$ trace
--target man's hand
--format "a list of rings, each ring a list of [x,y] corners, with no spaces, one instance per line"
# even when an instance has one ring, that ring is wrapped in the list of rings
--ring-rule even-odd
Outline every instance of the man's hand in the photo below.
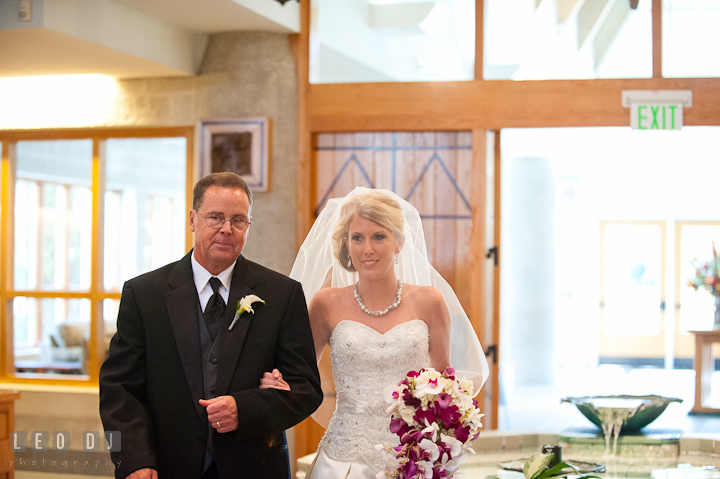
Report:
[[[153,469],[149,468],[140,469],[135,471],[126,477],[126,479],[158,479],[157,471]]]
[[[270,373],[266,371],[261,379],[261,382],[259,388],[262,389],[267,389],[272,388],[282,390],[290,391],[291,389],[288,383],[283,380],[281,374],[278,369],[275,369]]]
[[[236,430],[238,426],[237,405],[234,397],[230,396],[220,396],[215,398],[207,400],[201,399],[199,402],[201,406],[205,407],[208,415],[208,420],[219,433],[224,433]]]

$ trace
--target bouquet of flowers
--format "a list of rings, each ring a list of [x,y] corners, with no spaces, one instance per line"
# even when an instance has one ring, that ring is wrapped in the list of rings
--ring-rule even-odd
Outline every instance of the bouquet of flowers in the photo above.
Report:
[[[701,261],[696,258],[692,259],[692,264],[695,269],[695,275],[689,279],[688,286],[693,287],[696,292],[700,287],[715,296],[720,296],[720,277],[719,272],[720,260],[713,242],[713,258],[708,261]]]
[[[482,415],[473,396],[473,382],[464,378],[456,380],[454,368],[447,368],[441,373],[431,368],[409,372],[406,378],[395,386],[388,386],[385,390],[386,401],[391,404],[386,412],[392,415],[389,429],[400,437],[400,444],[395,447],[387,444],[375,446],[386,451],[388,455],[386,470],[377,474],[377,479],[427,479],[452,478],[469,451],[473,453],[471,442],[478,437]]]

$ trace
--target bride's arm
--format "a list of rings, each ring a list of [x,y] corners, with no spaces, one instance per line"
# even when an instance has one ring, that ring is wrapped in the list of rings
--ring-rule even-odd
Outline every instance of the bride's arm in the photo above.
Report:
[[[336,299],[337,290],[330,288],[325,288],[317,292],[313,298],[308,309],[314,344],[317,362],[319,364],[324,349],[328,342],[331,333],[330,322],[331,317],[330,312],[332,308],[331,306]]]
[[[422,296],[424,303],[421,310],[429,330],[429,352],[430,366],[439,371],[443,371],[446,367],[450,366],[451,318],[446,302],[440,291],[432,287],[425,287]]]
[[[329,339],[330,333],[329,325],[327,320],[328,316],[327,312],[329,304],[332,304],[332,299],[328,297],[332,295],[333,291],[328,288],[319,291],[313,298],[308,309],[312,331],[317,361],[319,363],[323,351]],[[276,368],[271,372],[265,372],[261,380],[259,389],[272,389],[290,390],[289,386],[282,378],[282,374]]]

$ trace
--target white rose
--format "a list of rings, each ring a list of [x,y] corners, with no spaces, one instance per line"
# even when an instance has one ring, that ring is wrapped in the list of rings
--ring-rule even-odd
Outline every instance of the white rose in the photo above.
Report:
[[[411,408],[403,408],[400,412],[400,416],[408,425],[412,426],[415,422],[413,418],[414,414],[414,410]]]

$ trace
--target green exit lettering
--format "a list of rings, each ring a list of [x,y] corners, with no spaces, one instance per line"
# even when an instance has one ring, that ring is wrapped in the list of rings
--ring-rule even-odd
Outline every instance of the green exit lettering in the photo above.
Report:
[[[634,104],[631,109],[631,125],[633,129],[644,130],[677,130],[681,129],[683,122],[683,112],[681,104]]]

